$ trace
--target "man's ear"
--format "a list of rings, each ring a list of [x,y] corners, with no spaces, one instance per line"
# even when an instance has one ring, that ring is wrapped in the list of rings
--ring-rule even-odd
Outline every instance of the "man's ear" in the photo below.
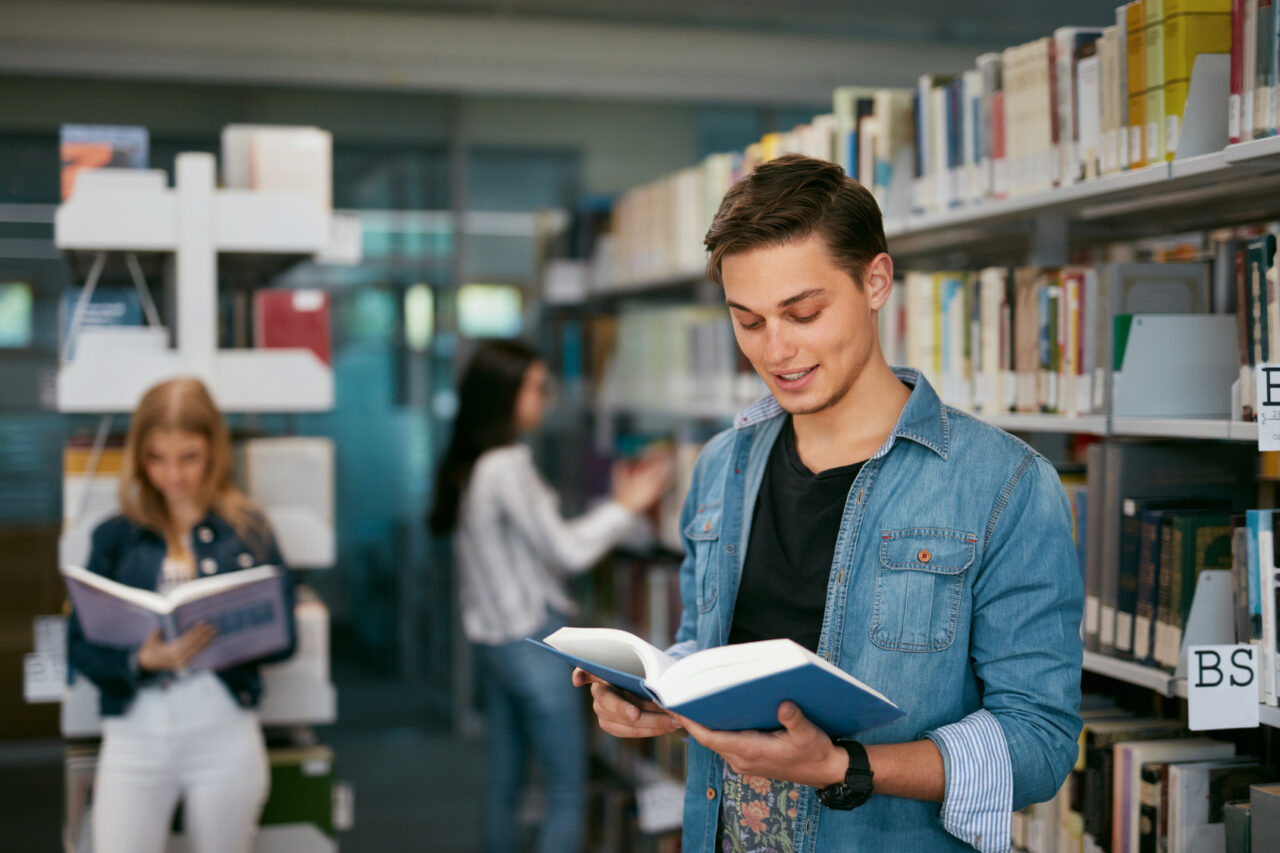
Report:
[[[871,260],[867,266],[863,278],[865,291],[872,310],[877,312],[888,301],[893,285],[893,261],[887,253],[880,253]]]

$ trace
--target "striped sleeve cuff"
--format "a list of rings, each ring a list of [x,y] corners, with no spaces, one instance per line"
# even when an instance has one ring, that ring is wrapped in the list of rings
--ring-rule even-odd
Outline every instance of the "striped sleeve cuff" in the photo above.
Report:
[[[671,645],[666,651],[666,654],[676,659],[682,658],[696,651],[697,647],[696,640],[688,640]]]
[[[945,772],[945,791],[941,814],[943,826],[949,833],[985,853],[997,853],[1008,850],[1011,844],[1012,786],[1012,769],[1006,741],[998,721],[988,710],[981,709],[956,723],[925,733],[938,747],[943,757]]]

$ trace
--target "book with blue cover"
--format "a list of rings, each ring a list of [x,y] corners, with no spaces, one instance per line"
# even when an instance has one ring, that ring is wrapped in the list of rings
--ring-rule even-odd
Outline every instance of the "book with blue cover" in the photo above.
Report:
[[[527,640],[636,697],[647,698],[666,709],[716,731],[779,730],[778,707],[784,701],[793,701],[806,717],[830,736],[847,736],[894,721],[904,713],[887,697],[788,638],[713,647],[676,659],[627,631],[605,628],[563,628],[541,640]]]

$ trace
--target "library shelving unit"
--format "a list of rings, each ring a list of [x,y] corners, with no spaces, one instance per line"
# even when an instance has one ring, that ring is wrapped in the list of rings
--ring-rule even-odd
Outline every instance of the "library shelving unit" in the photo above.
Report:
[[[326,411],[333,405],[333,373],[310,350],[219,350],[216,344],[218,255],[293,256],[299,259],[321,253],[329,243],[331,216],[304,196],[289,193],[215,188],[214,157],[208,154],[186,153],[176,159],[174,188],[167,187],[163,170],[99,170],[82,174],[75,193],[58,209],[55,219],[55,245],[62,250],[95,254],[81,305],[90,299],[107,252],[160,252],[173,254],[177,281],[176,346],[170,347],[168,330],[154,326],[135,328],[78,328],[82,310],[76,310],[68,337],[75,342],[75,357],[64,362],[57,377],[58,411],[101,413],[130,411],[144,390],[159,380],[184,373],[201,376],[226,412]]]
[[[102,414],[87,477],[94,478],[113,414],[131,412],[146,388],[181,374],[201,377],[226,414],[326,412],[334,403],[332,370],[309,349],[218,349],[218,272],[220,259],[263,277],[299,261],[324,255],[340,225],[332,214],[303,193],[216,188],[214,155],[184,152],[175,159],[175,185],[169,188],[164,170],[103,169],[80,173],[73,194],[56,210],[54,244],[72,258],[73,268],[87,261],[88,272],[70,322],[55,394],[59,412]],[[298,591],[298,652],[288,661],[263,668],[264,694],[259,713],[263,727],[287,733],[309,767],[305,774],[332,783],[332,753],[317,744],[308,727],[332,723],[337,719],[337,696],[329,674],[329,615],[322,602],[303,588]],[[86,308],[111,253],[123,254],[150,324],[139,327],[80,327]],[[274,808],[269,802],[256,849],[295,853],[337,853],[331,812],[313,823],[268,819]],[[62,698],[61,729],[69,744],[68,773],[83,760],[81,742],[101,735],[95,687],[78,677]],[[332,564],[333,522],[284,512],[285,528],[276,529],[284,553],[298,553],[300,567],[322,568]],[[161,324],[138,258],[155,254],[171,259],[174,333]],[[83,564],[88,548],[87,530],[74,527],[63,534],[61,561]],[[80,528],[97,520],[80,519]]]
[[[958,208],[941,214],[910,214],[885,218],[890,253],[900,269],[975,269],[997,262],[1052,266],[1065,265],[1074,248],[1259,222],[1280,215],[1280,136],[1226,145],[1225,130],[1216,148],[1181,151],[1178,159],[1036,194]],[[1258,441],[1258,424],[1229,418],[1135,417],[1113,414],[1109,404],[1105,413],[1076,416],[1014,413],[979,415],[997,427],[1016,433],[1084,434],[1102,437],[1173,438],[1250,443]],[[1187,697],[1186,678],[1163,669],[1093,652],[1084,653],[1083,671],[1172,700]],[[692,295],[707,286],[703,270],[675,270],[646,281],[593,282],[586,301],[624,311],[629,301],[649,295]],[[684,405],[656,408],[614,400],[595,403],[596,417],[655,415],[691,421],[714,421],[727,425],[736,411],[723,406]],[[1280,728],[1280,708],[1260,704],[1261,727]],[[1265,487],[1260,494],[1263,505],[1271,505]]]

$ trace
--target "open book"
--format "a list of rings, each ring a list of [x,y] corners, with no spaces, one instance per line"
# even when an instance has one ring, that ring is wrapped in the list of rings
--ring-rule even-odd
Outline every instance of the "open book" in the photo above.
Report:
[[[285,611],[285,577],[279,567],[264,566],[197,579],[181,585],[165,595],[125,585],[79,567],[69,566],[61,568],[71,600],[87,638],[97,644],[123,648],[136,648],[159,627],[165,640],[172,640],[200,623],[210,623],[216,630],[216,637],[188,663],[187,670],[220,669],[245,661],[257,659],[286,648],[289,641],[288,615]]]
[[[556,631],[542,641],[528,640],[619,688],[652,701],[666,709],[714,730],[775,730],[781,728],[777,718],[778,706],[785,700],[793,701],[809,720],[831,736],[846,736],[899,719],[904,713],[886,697],[788,638],[708,648],[677,660],[629,632],[612,628],[566,628]]]

